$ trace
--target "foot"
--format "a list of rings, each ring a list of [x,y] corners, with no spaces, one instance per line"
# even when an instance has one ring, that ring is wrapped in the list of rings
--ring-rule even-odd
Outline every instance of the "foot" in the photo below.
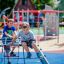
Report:
[[[13,51],[12,53],[11,51],[10,56],[16,56],[16,55]]]
[[[37,54],[38,58],[43,58],[42,54],[40,53],[42,52],[38,52]]]
[[[25,58],[31,58],[31,53],[29,53],[31,52],[27,53],[27,57]]]

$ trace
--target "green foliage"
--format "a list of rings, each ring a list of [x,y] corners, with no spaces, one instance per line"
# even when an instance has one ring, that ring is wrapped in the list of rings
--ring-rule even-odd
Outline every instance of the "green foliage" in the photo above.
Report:
[[[60,0],[60,2],[57,8],[56,9],[56,10],[60,10],[63,11],[64,9],[64,0]],[[60,13],[60,18],[63,16],[64,16],[64,13]],[[61,20],[62,19],[60,19],[60,20]]]
[[[59,10],[64,10],[64,0],[60,0],[60,2],[57,8],[59,8]]]
[[[42,9],[42,5],[43,6],[46,4],[53,7],[54,9],[55,3],[56,0],[39,0],[41,2],[37,2],[39,1],[37,0],[32,0],[33,4],[37,7],[38,10]]]
[[[60,22],[64,22],[64,18],[60,18],[59,21]]]

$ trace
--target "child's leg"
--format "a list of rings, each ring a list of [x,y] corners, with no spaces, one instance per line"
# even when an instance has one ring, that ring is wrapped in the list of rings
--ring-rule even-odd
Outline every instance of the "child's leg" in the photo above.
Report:
[[[31,56],[31,54],[27,45],[26,42],[22,42],[22,46],[23,46],[27,53],[27,58],[30,58]]]
[[[11,52],[13,52],[15,48],[13,41],[10,46],[13,46]]]
[[[11,57],[12,56],[16,56],[16,54],[14,54],[14,48],[15,50],[14,42],[15,44],[15,39],[13,39],[11,43],[11,46],[13,46],[11,51],[10,52]]]
[[[5,44],[4,49],[6,53],[6,55],[9,55],[10,50],[10,46],[6,46]]]
[[[14,45],[12,48],[12,53],[14,51],[15,47]]]
[[[22,45],[26,51],[27,52],[29,52],[29,49],[26,43],[24,42],[22,42]]]
[[[10,56],[15,56],[17,55],[13,52],[15,48],[16,47],[12,47],[12,50],[10,52]]]
[[[38,53],[39,51],[39,50],[34,42],[33,44],[32,42],[32,48],[34,48],[35,52]]]
[[[40,61],[43,63],[41,64],[49,64],[46,58],[45,57],[40,51],[35,44],[36,43],[32,43],[32,47],[33,47],[38,57],[39,59],[40,57]]]
[[[13,47],[14,43],[16,39],[12,39],[11,45],[12,46],[12,53],[14,51],[15,47],[16,46],[14,46]]]

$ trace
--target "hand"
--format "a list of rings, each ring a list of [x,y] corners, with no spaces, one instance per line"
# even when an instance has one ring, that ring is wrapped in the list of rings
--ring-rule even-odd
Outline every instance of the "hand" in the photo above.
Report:
[[[8,20],[8,16],[7,18],[4,14],[2,18]]]

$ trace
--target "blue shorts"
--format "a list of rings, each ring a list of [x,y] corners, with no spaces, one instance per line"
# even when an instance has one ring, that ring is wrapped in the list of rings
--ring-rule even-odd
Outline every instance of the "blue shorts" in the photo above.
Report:
[[[9,42],[12,42],[12,38],[6,37],[2,37],[2,41],[3,45],[7,45],[11,43]]]
[[[33,41],[37,42],[35,41],[37,40],[31,40],[33,39],[26,41],[21,41],[26,43],[28,47],[32,48],[32,45]]]

